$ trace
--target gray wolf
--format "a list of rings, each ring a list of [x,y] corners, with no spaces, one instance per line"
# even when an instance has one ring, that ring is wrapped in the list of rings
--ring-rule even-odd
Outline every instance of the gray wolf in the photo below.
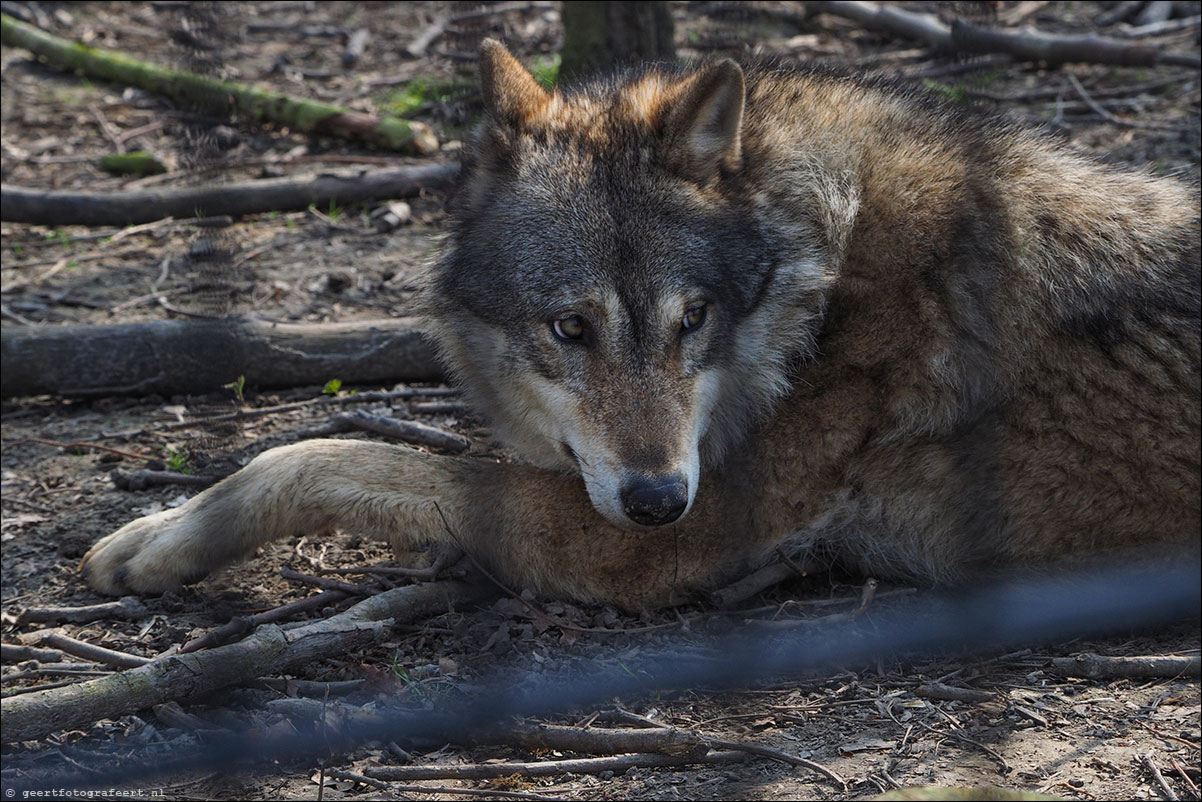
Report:
[[[1032,568],[1116,548],[1145,553],[1171,543],[1198,550],[1200,473],[1199,190],[1136,170],[1106,167],[1019,127],[944,107],[896,88],[814,70],[721,62],[686,72],[655,68],[561,92],[546,92],[499,42],[486,42],[481,55],[486,118],[467,161],[448,248],[432,275],[428,305],[445,363],[523,462],[441,457],[382,443],[320,439],[269,451],[181,507],[134,521],[95,544],[82,565],[89,583],[105,593],[158,592],[192,581],[278,537],[340,528],[386,539],[400,550],[455,539],[509,583],[547,594],[638,608],[679,602],[770,560],[778,549],[842,560],[872,575],[955,584],[1000,569]]]

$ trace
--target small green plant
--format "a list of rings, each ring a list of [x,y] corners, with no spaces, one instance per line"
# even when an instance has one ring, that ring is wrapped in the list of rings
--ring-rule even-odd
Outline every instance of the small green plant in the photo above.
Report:
[[[245,382],[245,376],[241,375],[234,381],[223,385],[223,388],[230,389],[233,393],[237,401],[241,404],[245,402],[244,396]]]
[[[453,79],[425,78],[420,76],[414,78],[387,95],[382,106],[393,116],[410,117],[419,113],[432,104],[447,102],[468,91],[468,84],[461,80]]]
[[[70,239],[66,231],[55,228],[43,235],[46,242],[54,242],[55,244],[64,246],[70,244]]]
[[[531,62],[531,73],[537,82],[545,89],[550,91],[556,84],[561,63],[561,56],[557,53],[547,57],[535,57]]]
[[[342,212],[342,208],[337,205],[333,199],[330,199],[327,211],[328,217],[332,220],[338,219]]]
[[[330,380],[323,386],[322,393],[326,395],[334,396],[337,395],[342,385],[340,379],[335,378]]]
[[[949,86],[930,79],[923,79],[923,87],[940,95],[953,103],[962,104],[968,104],[968,99],[967,90],[961,86]]]
[[[287,217],[285,220],[285,224],[286,228],[290,230],[295,228],[296,224],[294,219],[291,217]]]
[[[414,114],[419,111],[426,102],[427,83],[425,79],[418,77],[407,82],[397,90],[389,94],[386,100],[386,108],[393,116],[404,117]]]
[[[12,246],[13,255],[17,256],[21,256],[23,253],[23,246],[18,243],[14,243]]]
[[[169,446],[164,446],[164,461],[168,469],[184,475],[191,474],[191,469],[189,465],[189,457],[185,448],[174,449]]]

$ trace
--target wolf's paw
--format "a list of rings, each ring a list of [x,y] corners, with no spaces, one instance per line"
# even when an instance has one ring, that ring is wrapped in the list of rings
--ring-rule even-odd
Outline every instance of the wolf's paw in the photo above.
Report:
[[[111,595],[121,595],[129,592],[151,594],[174,590],[209,573],[194,564],[188,553],[192,540],[190,517],[182,507],[161,512],[135,520],[95,543],[82,560],[80,569],[88,583],[96,590]]]

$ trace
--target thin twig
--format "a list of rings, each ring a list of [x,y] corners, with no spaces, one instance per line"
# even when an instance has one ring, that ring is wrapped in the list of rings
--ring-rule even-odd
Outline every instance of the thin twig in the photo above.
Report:
[[[282,578],[288,580],[320,588],[329,591],[339,591],[350,595],[365,596],[372,596],[380,593],[381,589],[358,584],[350,583],[318,576],[313,576],[297,572],[286,567],[282,567],[279,573]]]
[[[28,437],[20,440],[14,444],[33,443],[51,446],[66,450],[79,449],[85,449],[101,451],[132,459],[147,461],[154,459],[153,456],[126,451],[97,443],[92,442],[80,441],[66,443],[64,442],[33,437]]]
[[[401,390],[334,395],[324,395],[303,401],[250,409],[240,409],[235,412],[188,421],[179,421],[145,427],[140,429],[121,432],[105,433],[105,437],[128,438],[153,432],[174,431],[191,428],[245,420],[317,406],[363,403],[411,398],[417,396],[439,396],[458,395],[460,391],[453,388],[406,388]]]
[[[438,786],[398,785],[340,769],[328,769],[325,774],[330,778],[360,783],[379,790],[389,790],[400,793],[452,794],[496,798],[528,800],[536,800],[540,802],[559,802],[563,798],[525,792],[508,791],[497,789],[478,789]]]
[[[1176,802],[1180,799],[1175,792],[1168,784],[1155,762],[1151,753],[1146,753],[1139,756],[1140,761],[1150,774],[1166,798],[1172,802]]]
[[[321,609],[348,598],[348,594],[342,591],[326,591],[256,614],[232,619],[224,625],[186,643],[179,650],[179,654],[186,654],[228,643],[262,624],[285,620],[301,614]]]
[[[1188,775],[1184,768],[1171,754],[1168,758],[1173,768],[1181,778],[1195,799],[1202,797],[1198,787]]]
[[[822,775],[839,785],[842,791],[846,792],[848,787],[845,779],[837,773],[818,763],[802,757],[762,745],[716,739],[710,739],[706,741],[711,748],[732,750],[769,758],[788,764],[805,768]]]
[[[1135,38],[1149,36],[1156,36],[1190,30],[1202,26],[1202,16],[1197,15],[1174,20],[1165,20],[1118,30],[1117,34],[1124,38]]]
[[[445,450],[455,453],[467,450],[472,443],[468,438],[417,422],[375,415],[360,409],[352,413],[335,413],[327,423],[302,432],[302,437],[323,436],[353,429],[362,430],[412,443]]]

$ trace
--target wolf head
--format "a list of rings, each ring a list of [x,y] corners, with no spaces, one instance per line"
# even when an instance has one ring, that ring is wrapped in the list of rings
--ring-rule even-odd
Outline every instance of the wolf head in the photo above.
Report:
[[[810,351],[826,278],[820,265],[821,239],[805,215],[782,210],[780,199],[748,174],[747,160],[759,157],[745,143],[745,73],[730,59],[686,75],[655,70],[624,81],[598,82],[567,95],[544,90],[501,44],[490,40],[482,48],[482,78],[487,117],[467,161],[448,250],[436,268],[430,295],[436,333],[445,361],[503,440],[536,465],[580,472],[595,508],[619,527],[663,525],[681,518],[694,502],[702,471],[719,463],[789,388],[789,368]]]

